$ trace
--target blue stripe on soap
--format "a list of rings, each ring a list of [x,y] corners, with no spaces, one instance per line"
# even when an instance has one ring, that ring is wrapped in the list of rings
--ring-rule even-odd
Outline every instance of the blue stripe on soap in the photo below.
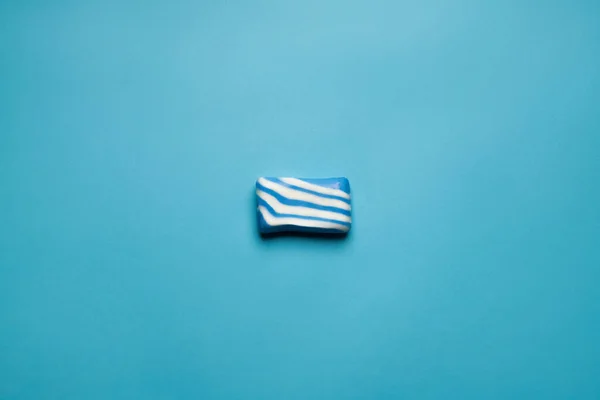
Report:
[[[310,202],[303,201],[290,199],[282,195],[275,191],[270,189],[263,186],[257,181],[256,188],[275,197],[280,203],[291,206],[299,206],[311,208],[319,210],[326,211],[334,212],[348,216],[352,215],[350,211],[335,207],[324,206]],[[318,194],[310,192],[310,194],[318,195]]]
[[[349,204],[350,200],[346,198],[338,196],[332,195],[324,194],[300,187],[286,183],[277,178],[264,178],[270,181],[283,186],[306,193],[320,196],[320,197],[337,200],[343,201]],[[339,188],[330,186],[318,185],[328,188],[335,189]],[[308,183],[312,183],[305,179],[302,179]],[[349,194],[349,191],[343,190],[345,192]]]
[[[339,230],[333,229],[315,228],[305,227],[290,225],[274,226],[270,226],[266,225],[263,229],[260,230],[261,234],[266,235],[276,234],[286,232],[291,232],[303,234],[338,236],[342,235],[346,233]]]

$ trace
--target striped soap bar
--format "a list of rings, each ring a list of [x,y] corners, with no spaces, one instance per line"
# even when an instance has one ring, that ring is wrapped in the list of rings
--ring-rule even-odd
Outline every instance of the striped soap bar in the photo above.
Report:
[[[349,232],[351,225],[351,212],[350,189],[349,181],[345,178],[303,179],[280,177],[282,178],[260,177],[256,183],[256,192],[258,208],[258,224],[260,233],[265,234],[281,232],[303,232],[314,233],[343,234]]]

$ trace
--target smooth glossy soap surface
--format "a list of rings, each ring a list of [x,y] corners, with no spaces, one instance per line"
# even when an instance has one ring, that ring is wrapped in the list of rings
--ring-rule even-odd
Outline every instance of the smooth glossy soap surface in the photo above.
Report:
[[[343,177],[337,178],[311,179],[260,177],[256,183],[256,188],[258,227],[261,234],[266,234],[282,232],[293,232],[329,234],[346,234],[351,228],[351,214],[350,187],[348,179]]]

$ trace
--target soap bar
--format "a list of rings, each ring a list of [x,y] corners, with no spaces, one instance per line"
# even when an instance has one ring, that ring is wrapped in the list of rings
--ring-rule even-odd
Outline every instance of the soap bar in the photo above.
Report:
[[[283,232],[293,232],[327,234],[346,234],[351,228],[351,214],[350,187],[348,179],[343,177],[337,178],[311,179],[260,177],[256,183],[256,192],[259,233],[264,234]]]

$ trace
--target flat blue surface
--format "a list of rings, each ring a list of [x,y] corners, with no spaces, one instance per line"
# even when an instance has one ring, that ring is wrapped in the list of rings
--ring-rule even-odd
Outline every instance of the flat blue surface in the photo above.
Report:
[[[594,399],[600,397],[600,6],[597,1],[359,1],[291,1],[269,2],[3,0],[0,7],[0,399]],[[253,183],[260,176],[348,176],[353,190],[353,229],[346,241],[287,237],[263,242],[257,235]]]

